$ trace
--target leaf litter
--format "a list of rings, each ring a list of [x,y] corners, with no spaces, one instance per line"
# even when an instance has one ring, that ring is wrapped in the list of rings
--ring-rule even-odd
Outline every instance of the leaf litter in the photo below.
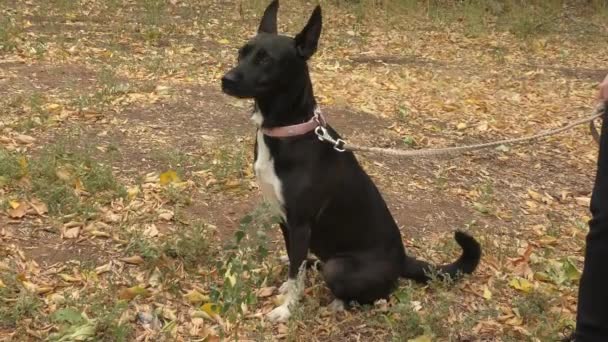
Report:
[[[276,287],[285,275],[285,267],[271,260],[276,249],[262,250],[247,243],[268,237],[279,247],[281,238],[261,230],[221,233],[237,229],[246,210],[234,210],[235,204],[257,195],[246,155],[242,164],[236,154],[222,153],[219,143],[234,122],[208,109],[221,101],[221,113],[244,113],[246,106],[212,94],[222,73],[232,64],[236,48],[249,36],[260,9],[248,4],[235,7],[214,2],[199,4],[190,1],[142,2],[142,7],[109,8],[110,4],[92,0],[87,6],[45,7],[33,1],[18,4],[26,17],[14,18],[29,33],[19,32],[1,62],[10,64],[0,71],[0,85],[11,84],[0,121],[0,198],[5,204],[0,221],[0,298],[22,305],[21,319],[11,321],[12,311],[1,309],[0,316],[10,322],[9,330],[0,325],[0,336],[20,340],[25,336],[51,337],[59,341],[130,337],[153,340],[165,335],[177,340],[236,338],[247,340],[263,335],[307,341],[328,339],[438,341],[450,338],[496,338],[500,336],[541,340],[558,334],[573,321],[596,150],[582,128],[530,147],[503,147],[487,154],[469,155],[456,160],[421,162],[416,166],[397,164],[409,173],[390,174],[393,161],[359,157],[383,190],[398,194],[395,201],[420,209],[414,200],[427,194],[449,198],[461,204],[467,220],[455,222],[430,198],[431,213],[403,229],[411,253],[434,262],[445,261],[446,254],[456,253],[447,233],[431,226],[471,229],[487,251],[478,273],[451,287],[436,283],[422,288],[404,282],[386,305],[317,317],[330,298],[318,274],[310,274],[301,308],[289,325],[272,326],[262,318],[278,301]],[[324,24],[323,46],[310,64],[316,95],[331,119],[351,132],[349,140],[407,148],[437,147],[517,136],[558,126],[587,113],[596,80],[567,74],[554,67],[593,70],[604,61],[605,47],[569,37],[566,33],[524,39],[496,29],[472,37],[461,19],[440,30],[418,17],[402,21],[404,26],[379,25],[373,16],[357,17],[351,7],[325,4],[330,14]],[[99,143],[93,159],[120,152],[124,142],[134,150],[182,148],[209,163],[193,170],[184,156],[159,162],[144,154],[133,154],[125,164],[109,163],[125,189],[120,197],[90,191],[91,182],[77,173],[78,162],[65,163],[48,174],[62,181],[80,202],[95,198],[93,208],[80,207],[72,212],[49,213],[52,202],[32,194],[31,159],[62,133],[72,134],[80,124],[88,127]],[[57,79],[42,81],[42,74],[23,73],[9,63],[46,66],[73,65],[100,72],[90,95]],[[45,258],[31,254],[31,246],[53,243],[79,250],[91,243],[103,251],[99,260],[72,258],[47,264]],[[181,125],[178,116],[159,122],[126,115],[126,109],[173,108],[183,100],[201,111]],[[48,10],[62,20],[55,23],[69,43],[59,43],[52,28],[36,19]],[[201,128],[199,140],[189,140],[185,129],[205,120],[221,122],[221,129]],[[287,13],[281,13],[281,21],[291,33],[302,27],[304,18]],[[107,27],[87,18],[109,16],[124,35],[110,35]],[[355,117],[376,116],[382,124],[374,128],[358,126]],[[18,79],[46,86],[42,103],[32,89]],[[202,208],[197,219],[209,222],[200,223],[186,215],[190,207]],[[294,13],[303,13],[309,6],[290,1]],[[115,67],[113,76],[102,71],[109,62]],[[337,114],[345,108],[359,113],[341,117]],[[2,13],[15,17],[14,9],[0,7]],[[141,25],[129,20],[130,15],[141,15]],[[202,9],[211,17],[190,17]],[[188,265],[186,252],[199,257]],[[4,151],[16,156],[5,164]],[[234,253],[233,238],[242,241]],[[206,247],[191,242],[206,240]],[[434,322],[449,322],[450,329]],[[200,83],[209,87],[197,92]]]

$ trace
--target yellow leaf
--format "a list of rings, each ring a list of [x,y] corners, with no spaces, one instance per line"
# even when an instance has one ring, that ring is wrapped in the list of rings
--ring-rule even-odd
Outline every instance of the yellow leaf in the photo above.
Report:
[[[184,297],[189,303],[194,304],[201,303],[210,299],[209,298],[208,296],[204,295],[199,292],[195,290],[192,290],[185,294]]]
[[[219,314],[219,307],[217,304],[211,303],[207,303],[201,306],[201,310],[211,317],[214,318],[218,316]]]
[[[135,198],[139,193],[140,191],[138,186],[132,186],[127,189],[128,198],[131,199]]]
[[[487,286],[484,286],[483,294],[483,298],[487,300],[490,300],[492,297],[492,293],[488,288]]]
[[[25,289],[29,291],[34,293],[37,291],[38,287],[37,285],[28,281],[23,281],[21,282]]]
[[[12,209],[15,209],[19,207],[20,206],[20,202],[19,201],[11,200],[10,199],[9,204]]]
[[[54,287],[48,286],[41,286],[36,289],[36,293],[40,295],[48,293],[54,290]]]
[[[221,39],[217,42],[223,45],[226,45],[230,43],[230,41],[224,38],[225,39]]]
[[[533,289],[533,284],[527,280],[522,278],[516,277],[518,278],[513,278],[509,283],[510,286],[515,289],[527,293],[531,292]]]
[[[181,181],[179,177],[175,171],[171,170],[168,171],[161,174],[160,175],[159,180],[161,185],[166,185],[170,183],[174,183],[179,182]]]
[[[118,294],[118,298],[121,299],[129,301],[139,295],[139,296],[143,296],[145,297],[149,295],[149,291],[146,289],[140,286],[132,286],[134,287],[126,288],[122,289]]]
[[[430,342],[432,341],[431,336],[424,334],[426,335],[421,335],[413,339],[408,339],[408,342]]]
[[[18,160],[19,165],[22,173],[25,174],[29,173],[28,172],[28,164],[27,160],[25,156],[21,156]]]

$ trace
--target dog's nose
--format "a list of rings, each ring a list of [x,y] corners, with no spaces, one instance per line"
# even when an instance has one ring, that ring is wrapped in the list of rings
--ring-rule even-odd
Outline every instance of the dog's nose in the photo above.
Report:
[[[241,78],[238,73],[234,71],[231,71],[227,73],[222,77],[222,88],[226,89],[227,88],[232,88],[239,82]]]

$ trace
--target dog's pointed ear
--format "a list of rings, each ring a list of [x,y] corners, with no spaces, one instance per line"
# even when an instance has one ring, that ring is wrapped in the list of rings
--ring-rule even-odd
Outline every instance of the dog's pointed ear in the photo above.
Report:
[[[309,59],[313,55],[317,49],[318,43],[322,28],[322,18],[321,7],[318,5],[314,10],[308,22],[301,32],[295,36],[295,40],[296,48],[299,55],[305,59]]]
[[[265,10],[258,29],[258,33],[262,33],[277,34],[277,13],[279,6],[279,0],[273,0],[268,6]]]

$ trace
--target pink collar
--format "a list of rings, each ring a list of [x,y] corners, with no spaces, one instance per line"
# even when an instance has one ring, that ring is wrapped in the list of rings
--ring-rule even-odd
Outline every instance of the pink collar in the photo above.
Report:
[[[312,118],[306,122],[299,124],[294,125],[277,127],[269,128],[262,128],[262,133],[268,136],[278,138],[283,138],[297,136],[306,134],[314,130],[319,126],[326,126],[326,121],[323,115],[318,107],[316,107]]]

